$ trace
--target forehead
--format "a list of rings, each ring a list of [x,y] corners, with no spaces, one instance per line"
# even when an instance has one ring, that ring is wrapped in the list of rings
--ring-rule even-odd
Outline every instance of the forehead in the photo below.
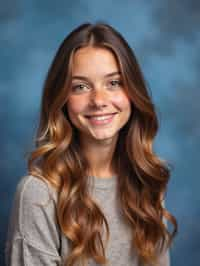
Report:
[[[120,71],[119,65],[115,55],[110,49],[106,48],[96,47],[91,47],[89,46],[87,47],[80,48],[74,53],[72,61],[72,75],[76,75],[95,76],[104,76],[109,73],[112,72],[116,72]]]

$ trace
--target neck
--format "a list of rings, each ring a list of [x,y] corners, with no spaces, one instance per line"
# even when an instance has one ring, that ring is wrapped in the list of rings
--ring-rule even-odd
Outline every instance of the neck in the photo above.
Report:
[[[112,160],[116,144],[117,138],[115,138],[104,140],[98,140],[100,141],[95,140],[91,140],[89,141],[84,138],[81,142],[81,147],[83,150],[87,160],[88,160],[90,167],[90,171],[91,175],[96,176],[101,178],[110,177],[114,175],[114,170],[112,166]]]

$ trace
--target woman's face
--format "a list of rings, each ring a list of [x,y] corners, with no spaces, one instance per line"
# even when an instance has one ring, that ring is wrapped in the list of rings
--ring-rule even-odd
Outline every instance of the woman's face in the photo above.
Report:
[[[131,104],[125,92],[116,58],[110,50],[105,48],[84,47],[77,50],[74,55],[73,59],[71,91],[67,102],[67,106],[69,117],[73,125],[78,129],[80,138],[99,141],[117,138],[119,130],[127,123],[131,113]]]

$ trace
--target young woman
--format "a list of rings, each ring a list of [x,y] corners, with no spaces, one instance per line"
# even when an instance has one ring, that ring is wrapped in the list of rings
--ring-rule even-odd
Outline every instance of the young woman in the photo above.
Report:
[[[6,249],[6,255],[7,265],[49,265],[64,265],[68,266],[79,265],[98,265],[127,266],[150,265],[169,266],[169,248],[177,230],[176,220],[164,207],[163,202],[170,174],[167,164],[156,156],[153,150],[153,141],[158,129],[158,122],[154,106],[148,92],[139,66],[132,50],[122,36],[109,25],[103,23],[89,24],[81,25],[68,35],[61,45],[55,57],[48,73],[43,92],[40,122],[37,134],[35,151],[31,152],[28,162],[29,172],[20,182],[17,189],[9,228]],[[170,233],[166,224],[167,219],[174,225],[174,230]]]

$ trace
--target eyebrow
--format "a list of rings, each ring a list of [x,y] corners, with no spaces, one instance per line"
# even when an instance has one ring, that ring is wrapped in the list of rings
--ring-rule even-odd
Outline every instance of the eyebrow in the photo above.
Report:
[[[72,79],[78,79],[85,80],[89,82],[91,80],[89,78],[84,76],[79,75],[76,75],[72,76]],[[104,74],[104,78],[109,77],[116,75],[120,75],[122,73],[119,71],[114,71],[116,72],[109,73],[105,75]]]

